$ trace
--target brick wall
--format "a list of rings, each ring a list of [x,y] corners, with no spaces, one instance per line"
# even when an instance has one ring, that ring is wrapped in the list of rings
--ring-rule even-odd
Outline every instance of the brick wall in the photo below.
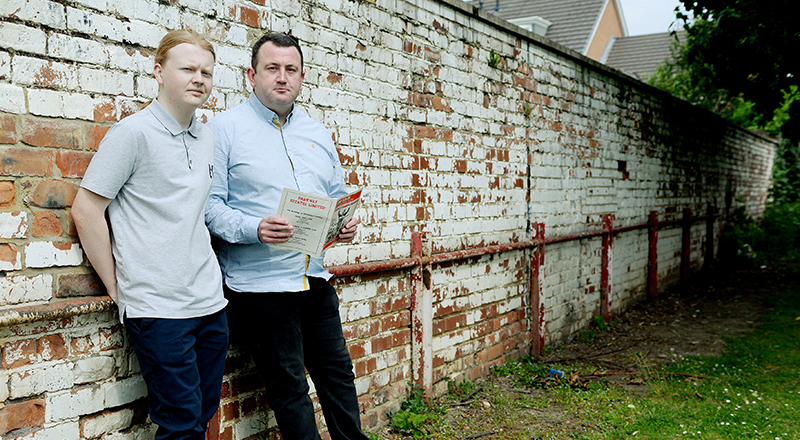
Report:
[[[7,0],[0,3],[0,421],[0,439],[145,439],[153,435],[144,406],[145,388],[117,315],[84,257],[68,212],[79,182],[102,136],[113,123],[132,113],[154,96],[158,87],[151,75],[154,48],[167,29],[189,26],[208,36],[216,46],[215,89],[199,116],[204,120],[247,99],[244,77],[251,43],[266,29],[293,32],[305,46],[306,84],[299,100],[308,113],[332,130],[350,186],[365,187],[361,229],[354,244],[331,249],[325,264],[339,266],[410,257],[412,232],[427,233],[432,254],[532,240],[531,223],[544,223],[547,238],[601,229],[603,216],[613,214],[615,227],[646,223],[650,211],[657,210],[661,221],[679,219],[686,208],[701,216],[711,204],[723,214],[742,203],[756,216],[763,209],[775,145],[772,140],[736,127],[530,33],[519,30],[456,0],[275,2],[252,0],[99,1],[95,0]],[[530,250],[521,249],[433,264],[429,278],[409,268],[337,278],[342,317],[357,375],[357,386],[366,429],[386,423],[386,412],[397,408],[412,379],[442,393],[448,379],[473,379],[487,374],[490,366],[530,352],[536,325],[530,294]],[[570,338],[600,312],[602,239],[597,237],[546,245],[542,305],[544,341],[551,344]],[[221,411],[212,423],[211,438],[247,439],[275,426],[246,348],[233,343],[226,372]],[[646,229],[616,234],[613,247],[611,311],[617,314],[646,294],[648,255]],[[682,229],[662,228],[658,240],[658,281],[661,290],[680,280]],[[708,246],[717,247],[721,220],[710,238],[701,222],[690,228],[691,268],[702,267]],[[427,328],[413,322],[427,312],[431,317]],[[501,55],[495,67],[489,64],[491,50]]]

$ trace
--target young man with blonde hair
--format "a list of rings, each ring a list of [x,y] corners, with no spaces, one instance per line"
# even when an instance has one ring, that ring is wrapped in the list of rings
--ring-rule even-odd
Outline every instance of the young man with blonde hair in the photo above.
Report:
[[[194,111],[205,102],[211,92],[215,53],[212,45],[192,30],[176,30],[168,33],[160,43],[155,56],[154,76],[159,85],[158,96],[145,108],[114,125],[107,133],[87,170],[72,208],[72,213],[85,252],[119,309],[119,313],[137,357],[147,387],[150,418],[158,427],[155,440],[204,440],[207,424],[218,408],[228,340],[227,322],[220,271],[203,218],[213,175],[214,138],[210,130],[196,120]]]

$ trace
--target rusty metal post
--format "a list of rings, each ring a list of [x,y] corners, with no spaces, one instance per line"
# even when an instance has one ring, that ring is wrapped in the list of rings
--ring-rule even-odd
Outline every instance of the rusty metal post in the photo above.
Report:
[[[682,230],[682,246],[680,270],[680,280],[681,284],[689,283],[691,267],[691,229],[692,225],[691,216],[691,208],[685,208],[683,212],[683,220],[681,224]]]
[[[648,266],[647,279],[648,297],[652,299],[656,297],[658,293],[658,259],[657,246],[659,225],[658,224],[658,211],[652,210],[649,215],[649,242],[648,251],[649,249]]]
[[[411,302],[412,324],[412,363],[413,377],[415,384],[425,389],[429,396],[432,390],[432,317],[431,271],[429,233],[413,232],[412,237],[412,257],[418,260],[418,265],[412,271],[412,293]]]
[[[545,332],[544,307],[544,280],[545,270],[544,266],[545,250],[545,227],[544,223],[532,223],[532,227],[533,241],[538,243],[532,252],[530,267],[531,278],[530,285],[530,316],[532,340],[531,351],[532,356],[540,357],[543,353]]]
[[[601,312],[605,322],[609,323],[611,319],[611,303],[613,279],[613,226],[614,214],[603,215],[603,227],[604,233],[602,241],[601,276]]]
[[[704,267],[710,267],[715,258],[715,249],[714,245],[715,241],[714,227],[716,219],[716,208],[710,204],[709,204],[707,208],[706,231],[706,247],[705,252]]]

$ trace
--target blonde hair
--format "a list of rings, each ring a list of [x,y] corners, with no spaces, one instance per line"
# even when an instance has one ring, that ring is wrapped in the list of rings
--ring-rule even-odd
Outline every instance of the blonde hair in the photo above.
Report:
[[[166,60],[168,51],[178,45],[184,43],[193,44],[201,48],[210,52],[216,62],[216,57],[213,45],[195,31],[190,29],[177,29],[169,32],[162,38],[156,51],[155,58],[155,64],[163,64]]]

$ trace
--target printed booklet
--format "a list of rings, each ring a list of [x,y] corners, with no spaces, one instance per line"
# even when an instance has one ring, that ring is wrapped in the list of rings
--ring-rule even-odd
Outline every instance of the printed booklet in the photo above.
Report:
[[[269,245],[277,248],[296,251],[320,257],[324,251],[338,241],[340,231],[353,216],[361,198],[361,189],[337,199],[312,194],[284,188],[278,209],[277,216],[286,219],[294,228],[294,234],[287,242]]]

